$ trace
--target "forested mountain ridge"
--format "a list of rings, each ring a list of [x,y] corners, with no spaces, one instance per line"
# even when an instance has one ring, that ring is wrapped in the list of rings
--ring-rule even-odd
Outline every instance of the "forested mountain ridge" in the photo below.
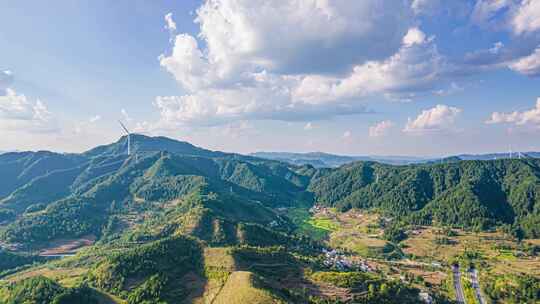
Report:
[[[203,158],[160,152],[150,152],[142,155],[118,161],[93,159],[91,163],[68,170],[59,170],[37,178],[0,201],[0,207],[9,219],[10,224],[5,227],[2,237],[7,241],[26,243],[41,242],[57,238],[79,236],[85,234],[99,234],[108,220],[116,212],[136,212],[138,201],[161,204],[181,198],[193,192],[197,192],[204,195],[214,193],[220,198],[226,196],[230,204],[223,211],[237,210],[238,205],[248,209],[248,202],[256,209],[279,205],[283,206],[290,205],[304,199],[308,205],[311,199],[303,190],[305,181],[303,177],[275,163],[259,164],[233,160]],[[36,189],[46,189],[50,191],[36,191]],[[254,205],[258,201],[263,205]]]
[[[44,241],[58,237],[100,232],[114,209],[130,208],[137,201],[167,202],[180,198],[196,190],[204,194],[215,193],[234,201],[259,202],[268,208],[303,205],[307,206],[316,203],[346,210],[352,208],[375,208],[394,216],[406,216],[416,221],[431,222],[482,229],[499,225],[514,225],[530,236],[539,236],[540,190],[540,160],[530,158],[486,161],[458,161],[441,164],[427,164],[400,166],[387,165],[374,162],[358,162],[331,169],[288,165],[284,163],[247,156],[210,151],[168,138],[132,135],[133,153],[129,157],[125,154],[127,139],[123,137],[115,143],[93,149],[81,154],[60,154],[43,151],[0,154],[0,167],[4,175],[0,187],[0,221],[5,223],[1,237],[10,241]],[[49,231],[47,227],[54,223],[54,232]]]
[[[468,227],[476,227],[480,229],[502,224],[513,224],[521,227],[528,235],[537,237],[540,233],[537,228],[540,224],[540,159],[521,159],[482,161],[461,161],[442,164],[432,164],[401,166],[390,166],[370,162],[349,164],[313,179],[308,189],[315,194],[318,203],[346,210],[350,208],[377,208],[389,214],[397,216],[408,216],[417,220],[430,222],[434,220],[444,224]]]

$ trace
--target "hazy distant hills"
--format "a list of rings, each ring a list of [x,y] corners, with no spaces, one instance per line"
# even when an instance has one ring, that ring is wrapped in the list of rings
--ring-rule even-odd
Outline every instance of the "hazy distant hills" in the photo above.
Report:
[[[333,168],[358,161],[370,161],[393,165],[403,165],[429,163],[446,162],[465,160],[484,160],[507,159],[510,157],[509,153],[472,154],[463,154],[442,158],[417,157],[403,156],[350,156],[338,155],[320,152],[297,153],[283,152],[257,152],[250,154],[251,156],[280,161],[296,165],[304,165],[308,164],[318,168]],[[540,158],[540,152],[524,152],[520,154],[516,153],[512,155],[516,159],[521,155],[522,158]]]
[[[466,154],[456,155],[462,160],[490,160],[503,159],[507,159],[511,156],[510,155],[509,153],[492,153],[488,154]],[[518,157],[525,158],[540,158],[540,152],[522,152],[518,154],[518,152],[514,152],[512,155],[512,158],[520,158]]]
[[[399,165],[429,162],[431,160],[427,158],[400,156],[349,156],[337,155],[320,152],[300,153],[278,152],[257,152],[250,154],[251,156],[281,161],[296,165],[304,165],[308,164],[318,168],[329,167],[338,167],[342,165],[357,161],[372,161],[386,164]]]

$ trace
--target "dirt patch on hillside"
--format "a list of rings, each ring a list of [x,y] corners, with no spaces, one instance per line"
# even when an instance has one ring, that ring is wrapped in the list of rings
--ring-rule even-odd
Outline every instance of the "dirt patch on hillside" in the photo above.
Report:
[[[40,256],[48,256],[65,255],[76,254],[76,252],[84,247],[90,246],[94,244],[97,238],[93,235],[88,235],[77,239],[59,239],[51,242],[49,247],[41,250],[39,253]]]

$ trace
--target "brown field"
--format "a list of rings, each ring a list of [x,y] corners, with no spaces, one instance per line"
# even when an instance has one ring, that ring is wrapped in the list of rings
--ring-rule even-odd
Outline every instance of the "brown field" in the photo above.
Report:
[[[421,268],[410,268],[412,269],[407,269],[407,271],[417,276],[423,277],[424,281],[431,283],[433,285],[439,285],[447,278],[447,274],[445,272],[439,271],[430,271],[424,270]]]
[[[204,255],[204,263],[206,267],[214,267],[229,271],[234,271],[235,267],[235,262],[233,257],[231,256],[229,248],[219,247],[212,248],[205,248]]]
[[[73,286],[77,279],[83,276],[88,270],[84,268],[51,268],[44,266],[45,267],[36,268],[25,271],[20,272],[6,278],[7,281],[12,282],[16,282],[28,278],[38,276],[43,276],[55,280],[59,281],[63,286],[69,287]]]
[[[345,213],[339,213],[329,210],[325,210],[325,216],[335,221],[338,225],[338,229],[332,232],[329,236],[328,244],[335,248],[341,248],[365,256],[369,255],[371,251],[379,249],[385,246],[386,241],[381,239],[382,229],[378,228],[378,223],[379,217],[376,213],[363,212],[356,210],[351,210]]]
[[[529,243],[533,245],[537,245],[540,246],[540,239],[528,239],[524,240],[525,243]]]
[[[402,250],[406,253],[415,255],[418,259],[426,261],[432,261],[449,262],[461,254],[466,250],[473,251],[480,253],[482,261],[486,263],[495,273],[527,273],[535,275],[540,275],[540,258],[524,256],[517,257],[512,254],[517,251],[517,243],[499,232],[486,232],[478,233],[458,231],[458,236],[448,238],[454,243],[447,245],[440,245],[435,243],[437,228],[426,227],[417,235],[410,235],[408,239],[403,243],[407,246]],[[528,240],[524,242],[535,244],[539,244],[540,240]],[[507,246],[513,250],[502,250],[500,246]]]
[[[50,245],[46,248],[42,249],[39,253],[40,256],[45,256],[64,255],[75,254],[76,252],[84,247],[90,246],[94,244],[96,239],[95,235],[89,235],[81,238],[75,239],[60,239],[50,242]]]

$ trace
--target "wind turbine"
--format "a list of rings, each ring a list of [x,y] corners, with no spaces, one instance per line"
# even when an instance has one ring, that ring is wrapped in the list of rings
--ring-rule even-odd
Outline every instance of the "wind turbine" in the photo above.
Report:
[[[121,126],[126,133],[127,135],[127,155],[130,156],[131,154],[131,143],[130,138],[131,134],[122,122],[120,120],[118,121]]]

